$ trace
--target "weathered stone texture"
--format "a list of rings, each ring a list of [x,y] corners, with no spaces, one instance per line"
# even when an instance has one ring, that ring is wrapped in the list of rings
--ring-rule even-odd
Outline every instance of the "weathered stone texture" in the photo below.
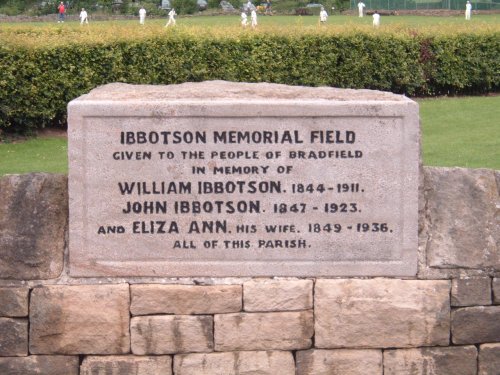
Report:
[[[479,370],[478,375],[496,375],[500,374],[500,342],[495,344],[485,344],[480,346],[479,355]]]
[[[0,316],[11,317],[26,317],[28,314],[28,304],[29,288],[19,287],[0,287]]]
[[[131,323],[132,352],[137,355],[154,354],[165,354],[195,352],[208,352],[213,351],[213,316],[185,316],[148,316],[132,318]]]
[[[494,278],[492,282],[493,298],[493,303],[496,304],[500,304],[500,278]]]
[[[22,175],[8,175],[0,178],[0,278],[25,280],[34,279],[47,279],[59,276],[63,267],[63,258],[68,217],[67,176],[41,173]]]
[[[282,311],[305,310],[312,309],[313,301],[313,280],[272,280],[266,279],[262,280],[257,279],[243,283],[244,297],[244,311]]]
[[[79,360],[78,356],[29,356],[27,357],[8,357],[0,358],[0,374],[5,375],[79,375]]]
[[[169,356],[135,356],[129,355],[127,356],[89,356],[84,359],[80,369],[80,375],[172,375],[172,358]]]
[[[445,374],[462,375],[476,375],[477,367],[477,349],[473,346],[465,346],[461,347],[425,348],[390,350],[384,351],[384,375],[399,375],[403,374],[422,375],[441,375]]]
[[[28,353],[28,323],[27,319],[13,318],[0,318],[0,356],[26,356]]]
[[[477,307],[470,307],[462,308],[452,312],[452,323],[451,327],[452,335],[452,340],[454,344],[470,344],[496,342],[500,342],[500,306],[487,306],[485,307],[479,306]]]
[[[499,195],[495,177],[495,172],[491,170],[479,169],[474,170],[458,168],[424,168],[425,178],[426,219],[424,232],[427,240],[426,247],[429,266],[443,268],[475,268],[500,270],[500,224],[497,205],[499,201]]]
[[[349,375],[383,375],[382,358],[382,351],[373,349],[360,350],[344,349],[338,349],[336,350],[318,350],[298,351],[296,354],[296,375],[330,375],[334,374]]]
[[[250,375],[295,375],[295,367],[292,353],[279,351],[246,351],[241,352],[175,355],[174,359],[174,374],[179,375]]]
[[[315,346],[319,348],[369,348],[406,347],[436,345],[447,345],[449,341],[449,292],[450,286],[448,281],[429,281],[382,279],[363,280],[347,279],[337,280],[317,280],[315,288]]]
[[[215,325],[215,351],[252,350],[285,350],[306,349],[311,346],[311,339],[314,332],[312,311],[302,311],[300,312],[251,313],[229,314],[215,315],[214,321]]]
[[[451,306],[456,306],[458,307],[463,306],[486,305],[491,305],[491,280],[488,276],[483,278],[452,279],[451,300]]]
[[[166,285],[151,284],[147,285],[131,285],[131,314],[136,315],[167,314],[209,314],[239,312],[242,308],[242,289],[241,285],[224,285],[202,286],[178,285]]]
[[[32,292],[30,307],[30,352],[36,354],[124,354],[130,351],[129,324],[129,284],[114,285],[50,286],[35,288]]]

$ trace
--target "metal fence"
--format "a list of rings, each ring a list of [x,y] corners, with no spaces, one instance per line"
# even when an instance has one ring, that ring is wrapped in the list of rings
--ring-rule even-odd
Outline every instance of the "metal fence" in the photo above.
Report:
[[[364,0],[363,2],[367,8],[364,9],[393,10],[416,10],[435,9],[458,10],[465,10],[466,0]],[[500,10],[500,0],[480,1],[472,1],[472,10]],[[358,0],[351,0],[350,5],[351,9],[357,9]]]

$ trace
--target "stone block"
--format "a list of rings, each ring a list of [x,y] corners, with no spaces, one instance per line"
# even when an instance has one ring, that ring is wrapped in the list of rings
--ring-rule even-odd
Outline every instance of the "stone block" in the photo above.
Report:
[[[136,315],[169,314],[187,315],[192,314],[209,314],[239,312],[242,308],[242,289],[241,285],[222,285],[202,286],[180,285],[169,285],[150,284],[146,285],[131,285],[131,314]]]
[[[112,285],[48,286],[33,289],[30,304],[30,352],[34,354],[127,354],[130,349],[129,324],[129,284],[124,284]]]
[[[0,374],[5,375],[79,375],[79,360],[78,356],[38,356],[21,357],[0,357]]]
[[[27,319],[13,318],[0,318],[0,356],[24,356],[28,355],[28,323]]]
[[[312,309],[313,305],[313,280],[286,280],[256,279],[243,283],[244,297],[244,310],[250,312],[263,311],[282,311],[305,310]]]
[[[69,175],[70,209],[69,274],[74,277],[222,277],[415,276],[417,269],[418,190],[420,138],[418,104],[405,96],[380,91],[339,89],[328,87],[302,87],[263,83],[208,81],[165,86],[113,83],[99,87],[68,104]],[[340,197],[350,197],[350,201],[339,201]],[[207,247],[216,238],[218,245]],[[287,174],[280,173],[286,164]]]
[[[11,317],[24,317],[28,316],[28,304],[29,288],[21,287],[0,287],[0,316]]]
[[[425,168],[425,178],[426,220],[427,242],[425,246],[427,250],[428,265],[432,267],[445,268],[472,268],[483,269],[488,268],[500,270],[500,252],[498,248],[500,241],[500,222],[497,218],[499,195],[494,171],[485,169],[441,168]]]
[[[493,297],[493,303],[496,304],[500,304],[500,278],[494,278],[492,283]]]
[[[177,353],[198,352],[208,352],[213,351],[213,316],[148,316],[131,318],[131,332],[132,352],[137,355],[155,354],[154,355]]]
[[[476,307],[469,307],[458,309],[452,312],[452,321],[451,326],[452,338],[453,344],[472,344],[494,342],[500,342],[500,306],[480,306]]]
[[[428,348],[400,349],[384,351],[384,375],[398,375],[402,374],[423,375],[440,375],[444,374],[463,375],[476,375],[477,367],[477,351],[475,346],[460,346],[458,347]]]
[[[297,351],[296,356],[297,366],[296,375],[329,375],[333,374],[350,375],[383,375],[382,358],[382,351],[373,349],[360,350],[346,349],[338,349],[336,350],[319,350]]]
[[[0,278],[24,280],[35,279],[48,279],[58,277],[62,271],[65,242],[65,233],[68,223],[68,201],[67,176],[42,173],[21,175],[8,175],[0,178]]]
[[[449,293],[450,285],[448,281],[433,281],[382,279],[361,280],[351,279],[325,280],[316,280],[315,293],[315,347],[320,348],[369,348],[408,347],[434,345],[448,345],[450,321]]]
[[[80,375],[172,375],[172,358],[169,356],[139,356],[127,355],[125,356],[89,356],[84,359],[80,368]]]
[[[452,279],[451,300],[451,306],[458,307],[480,305],[491,305],[491,279],[487,276],[482,278]]]
[[[313,321],[313,313],[310,311],[290,312],[247,313],[214,315],[215,351],[256,350],[288,350],[307,349],[311,346],[312,338],[314,332]]]
[[[295,366],[293,356],[291,352],[276,351],[244,351],[240,352],[211,353],[207,354],[192,354],[176,355],[174,358],[174,371],[175,375],[233,375],[237,374],[244,375],[295,375]]]
[[[484,344],[480,346],[479,353],[479,358],[478,375],[496,375],[500,374],[500,343],[496,343],[494,344]]]

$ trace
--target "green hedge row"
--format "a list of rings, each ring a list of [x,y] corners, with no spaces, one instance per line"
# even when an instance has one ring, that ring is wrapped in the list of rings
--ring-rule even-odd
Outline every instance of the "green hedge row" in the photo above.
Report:
[[[369,34],[335,35],[318,33],[307,35],[277,35],[257,34],[234,37],[206,37],[177,33],[145,40],[32,47],[0,46],[0,127],[26,131],[45,126],[65,123],[67,103],[97,86],[111,82],[123,82],[141,84],[166,84],[219,79],[250,82],[270,82],[297,85],[376,89],[411,95],[473,94],[498,91],[500,80],[500,33],[494,32],[481,34],[463,34],[451,36],[420,36],[385,34]]]

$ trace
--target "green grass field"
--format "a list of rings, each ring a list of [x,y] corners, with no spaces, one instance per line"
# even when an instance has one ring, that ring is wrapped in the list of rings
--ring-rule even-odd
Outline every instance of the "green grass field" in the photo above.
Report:
[[[424,99],[419,100],[422,127],[422,144],[424,164],[431,166],[455,166],[471,168],[488,168],[500,170],[500,95],[490,97],[476,97],[454,98]],[[21,142],[0,144],[0,175],[16,173],[25,173],[39,171],[55,173],[67,173],[67,140],[59,137],[40,137]]]
[[[54,15],[54,22],[36,22],[0,23],[0,38],[7,42],[18,41],[23,44],[31,43],[38,44],[43,43],[49,38],[53,38],[55,43],[69,43],[92,38],[96,40],[103,39],[134,39],[167,33],[187,31],[198,35],[219,33],[237,35],[243,32],[253,33],[314,32],[321,30],[334,33],[359,32],[381,32],[398,33],[402,32],[435,34],[444,33],[461,33],[482,32],[488,30],[500,30],[500,14],[482,15],[474,15],[471,21],[466,22],[463,16],[438,17],[434,16],[382,16],[381,25],[378,30],[373,30],[371,16],[360,18],[356,16],[334,14],[329,17],[326,25],[319,25],[319,16],[258,16],[259,27],[253,31],[249,26],[245,31],[241,28],[239,15],[211,16],[200,16],[178,17],[176,28],[165,28],[166,19],[156,18],[146,20],[146,25],[140,26],[138,20],[98,21],[82,26],[76,21],[68,21],[62,24],[58,24]]]

